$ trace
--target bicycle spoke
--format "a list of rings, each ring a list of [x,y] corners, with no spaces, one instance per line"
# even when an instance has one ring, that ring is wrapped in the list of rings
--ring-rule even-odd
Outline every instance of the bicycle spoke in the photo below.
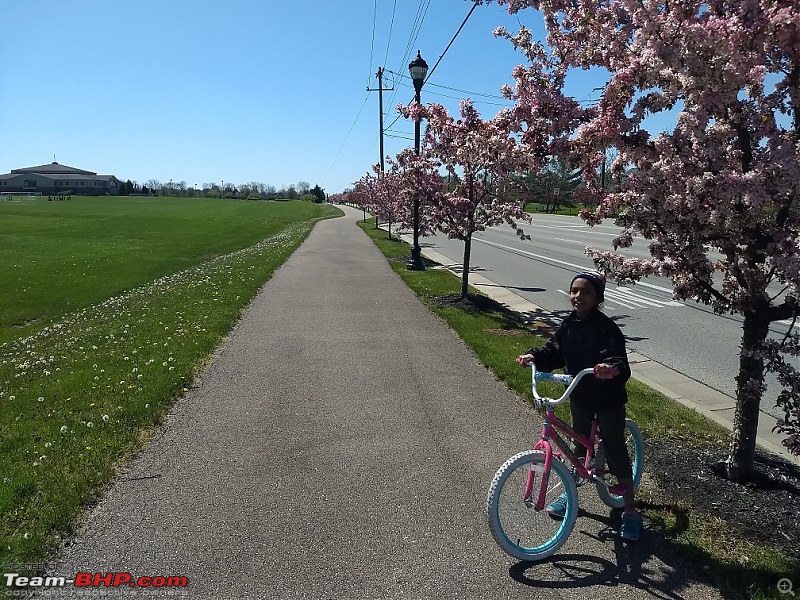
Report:
[[[542,476],[536,477],[529,500],[520,501],[520,492],[526,489],[532,467],[540,469],[543,463],[543,454],[531,452],[516,456],[500,469],[490,490],[487,504],[492,532],[501,547],[513,556],[526,560],[539,560],[551,554],[562,545],[571,531],[577,511],[577,496],[571,476],[567,468],[559,461],[554,461],[544,493],[545,506],[557,500],[566,489],[568,499],[567,514],[564,519],[553,519],[546,510],[536,510],[535,505],[542,492]]]

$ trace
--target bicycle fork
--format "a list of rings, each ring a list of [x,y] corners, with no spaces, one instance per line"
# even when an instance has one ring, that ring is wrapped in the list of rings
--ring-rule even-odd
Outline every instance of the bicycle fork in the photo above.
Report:
[[[524,492],[523,500],[528,507],[532,505],[535,511],[540,511],[544,508],[546,501],[546,495],[551,471],[551,467],[554,456],[550,442],[547,438],[543,438],[536,443],[533,449],[543,451],[545,455],[544,463],[529,463]],[[534,491],[537,472],[540,476],[539,491],[534,499]]]

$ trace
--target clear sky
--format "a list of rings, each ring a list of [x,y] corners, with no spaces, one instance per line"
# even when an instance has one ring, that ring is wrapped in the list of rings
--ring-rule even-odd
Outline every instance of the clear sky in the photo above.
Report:
[[[531,10],[514,17],[497,5],[478,6],[445,55],[445,50],[472,7],[469,0],[339,0],[0,0],[3,25],[0,41],[0,172],[57,161],[66,165],[137,181],[186,182],[189,187],[214,182],[240,184],[255,181],[282,187],[304,180],[333,194],[346,189],[379,161],[378,93],[365,91],[378,85],[375,75],[380,65],[389,71],[383,84],[396,90],[384,93],[385,154],[393,156],[413,142],[413,124],[396,118],[395,104],[414,99],[407,66],[419,49],[431,68],[444,56],[422,91],[422,103],[439,102],[456,112],[460,98],[470,97],[486,119],[508,104],[498,91],[516,65],[526,61],[507,41],[491,36],[498,24],[516,32],[522,22],[541,34],[541,16]],[[569,93],[582,101],[598,97],[592,90],[604,82],[601,74],[576,76]]]

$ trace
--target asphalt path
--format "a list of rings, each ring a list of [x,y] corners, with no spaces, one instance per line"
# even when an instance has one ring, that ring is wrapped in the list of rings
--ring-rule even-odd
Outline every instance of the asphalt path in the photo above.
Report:
[[[735,395],[742,330],[742,318],[737,315],[717,315],[709,307],[695,301],[677,302],[672,297],[672,284],[668,278],[649,277],[634,285],[619,287],[612,283],[608,284],[604,311],[618,322],[626,336],[629,348],[732,397]],[[533,223],[524,225],[523,229],[532,239],[523,241],[506,225],[475,234],[471,257],[471,271],[480,273],[492,281],[555,314],[567,314],[570,308],[566,292],[572,277],[579,270],[594,269],[593,261],[583,252],[586,246],[611,251],[611,241],[621,230],[612,223],[589,227],[577,217],[550,215],[533,215]],[[422,239],[421,245],[435,250],[452,260],[452,265],[459,269],[463,261],[463,243],[440,235]],[[779,390],[776,379],[768,377],[768,390],[762,403],[762,412],[778,417],[774,405]],[[632,248],[626,250],[625,255],[645,259],[650,258],[645,239],[636,239]],[[788,329],[788,323],[772,323],[772,336],[782,337]],[[780,287],[770,291],[777,295]]]
[[[127,466],[71,542],[52,563],[49,574],[69,577],[79,572],[124,572],[139,576],[185,576],[189,581],[184,598],[332,599],[415,598],[455,599],[606,598],[720,598],[685,561],[678,547],[647,526],[638,544],[624,545],[613,535],[620,516],[610,514],[588,487],[581,488],[582,511],[571,538],[558,555],[537,565],[520,563],[502,553],[489,534],[484,511],[486,493],[494,472],[505,459],[530,445],[540,425],[538,414],[496,380],[449,328],[422,305],[391,270],[385,259],[355,224],[359,212],[346,208],[347,217],[319,222],[307,240],[262,289],[196,386],[178,403],[145,451]],[[108,590],[112,597],[133,597],[134,589]],[[68,597],[75,589],[65,589],[47,596]],[[146,597],[173,597],[151,591]]]

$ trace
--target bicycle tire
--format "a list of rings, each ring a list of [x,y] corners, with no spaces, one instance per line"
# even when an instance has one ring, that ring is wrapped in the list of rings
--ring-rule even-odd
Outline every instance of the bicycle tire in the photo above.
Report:
[[[625,432],[627,446],[632,465],[634,491],[638,488],[641,478],[645,459],[644,444],[641,432],[635,422],[630,419],[626,419]],[[624,496],[612,494],[603,483],[598,481],[596,485],[597,491],[602,502],[611,508],[620,508],[624,506]],[[604,445],[600,443],[596,454],[595,467],[597,471],[605,470],[606,466]],[[613,486],[618,478],[607,472],[604,476],[605,481]]]
[[[525,561],[540,561],[552,555],[566,542],[574,526],[578,511],[578,499],[576,483],[569,469],[562,461],[555,458],[552,460],[545,503],[549,504],[565,491],[567,495],[567,509],[563,520],[555,520],[544,510],[536,511],[533,506],[539,494],[541,478],[537,472],[531,502],[523,498],[527,475],[532,468],[543,471],[545,452],[529,450],[511,457],[497,471],[488,490],[486,509],[490,531],[497,544],[510,556]]]

